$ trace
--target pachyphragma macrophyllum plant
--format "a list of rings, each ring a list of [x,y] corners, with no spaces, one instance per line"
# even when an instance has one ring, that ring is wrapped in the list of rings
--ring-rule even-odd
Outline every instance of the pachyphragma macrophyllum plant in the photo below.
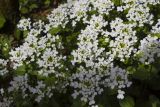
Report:
[[[15,103],[15,93],[21,93],[22,99],[33,99],[39,103],[45,98],[49,98],[54,97],[54,90],[61,92],[66,92],[67,89],[73,89],[72,98],[81,98],[81,101],[88,103],[88,106],[97,107],[95,100],[96,96],[102,94],[105,88],[117,89],[117,99],[123,99],[125,94],[124,89],[130,86],[132,82],[128,80],[129,73],[128,67],[135,69],[134,63],[143,65],[153,64],[160,55],[160,19],[156,19],[150,8],[160,4],[160,0],[119,0],[119,2],[115,2],[115,0],[68,0],[68,2],[59,6],[58,8],[53,10],[48,16],[46,21],[40,20],[34,23],[29,19],[21,19],[17,27],[25,32],[26,36],[23,42],[20,46],[13,48],[10,52],[10,56],[8,60],[0,59],[1,71],[1,76],[5,76],[10,72],[14,73],[13,78],[9,83],[8,88],[4,87],[1,87],[1,93],[2,99],[0,103],[0,107],[9,107],[10,105]],[[7,70],[6,66],[8,61],[11,63],[12,70]]]

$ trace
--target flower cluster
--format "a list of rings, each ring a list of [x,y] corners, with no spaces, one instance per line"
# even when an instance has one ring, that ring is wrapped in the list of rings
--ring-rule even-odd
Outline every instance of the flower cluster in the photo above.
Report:
[[[136,53],[141,55],[141,58],[139,59],[142,63],[149,64],[155,62],[155,59],[159,57],[160,57],[160,43],[159,45],[160,41],[157,37],[151,37],[149,34],[149,36],[145,38],[142,40],[141,39],[141,44],[139,48],[140,50]]]
[[[65,90],[69,87],[73,89],[72,98],[79,98],[90,106],[97,107],[95,99],[98,95],[102,94],[105,88],[117,89],[117,99],[123,99],[125,93],[123,89],[129,87],[132,83],[128,78],[129,71],[127,71],[127,67],[133,63],[149,64],[154,62],[156,58],[160,57],[160,19],[154,21],[154,16],[150,10],[150,6],[155,6],[160,3],[158,0],[121,0],[121,2],[117,3],[113,0],[68,0],[68,2],[59,6],[58,8],[53,10],[48,16],[46,23],[41,20],[32,23],[30,19],[21,19],[18,25],[18,28],[24,31],[26,37],[23,42],[19,47],[15,47],[9,52],[10,56],[8,60],[0,59],[0,67],[2,66],[2,70],[0,69],[1,76],[7,73],[7,63],[10,62],[11,72],[15,74],[9,84],[8,89],[4,89],[3,99],[0,103],[0,107],[9,107],[10,104],[15,102],[14,95],[13,93],[17,92],[21,93],[22,99],[28,99],[31,95],[36,102],[41,102],[43,98],[47,97],[49,98],[54,97],[53,89],[62,92],[66,92]],[[147,24],[149,31],[144,33],[143,27]],[[11,96],[7,96],[8,93]]]
[[[112,30],[111,32],[105,31],[106,35],[105,34],[106,38],[109,38],[108,36],[113,37],[111,38],[115,38],[109,41],[109,46],[111,49],[111,53],[113,58],[117,57],[120,58],[121,61],[125,61],[125,59],[130,57],[131,53],[135,53],[136,51],[136,49],[134,47],[135,43],[137,42],[136,31],[133,30],[134,26],[135,28],[135,23],[124,24],[123,20],[119,18],[116,18],[115,20],[110,23],[111,30]],[[106,42],[108,42],[108,39],[107,40]]]
[[[35,99],[33,99],[37,102],[40,102],[42,99],[43,98],[46,96],[50,98],[52,95],[52,93],[50,92],[53,88],[54,87],[50,87],[46,88],[46,86],[43,81],[37,81],[36,85],[34,86],[31,85],[28,80],[29,80],[29,78],[27,74],[23,75],[25,76],[17,76],[12,79],[14,80],[10,82],[10,87],[8,89],[9,94],[11,92],[22,90],[21,91],[23,99],[27,99],[27,97],[29,97],[34,94],[36,95]],[[28,93],[26,92],[29,91]]]
[[[157,34],[155,33],[159,34],[160,32],[160,19],[158,19],[158,21],[155,26],[152,26],[152,28],[151,32],[154,34]]]

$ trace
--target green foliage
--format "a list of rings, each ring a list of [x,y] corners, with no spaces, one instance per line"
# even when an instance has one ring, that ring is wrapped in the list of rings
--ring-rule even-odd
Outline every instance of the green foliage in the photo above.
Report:
[[[49,31],[52,35],[56,34],[61,31],[61,27],[56,27],[58,28],[53,28]]]
[[[135,105],[134,99],[132,97],[128,96],[126,97],[124,98],[126,99],[124,99],[119,102],[121,107],[134,107]]]
[[[21,13],[21,14],[26,15],[26,14],[29,15],[34,12],[40,11],[44,9],[50,8],[52,6],[53,8],[54,2],[58,3],[58,1],[56,0],[19,0],[19,6],[20,4],[19,8],[20,7],[19,9]]]
[[[160,33],[155,33],[157,34],[153,34],[151,35],[159,38],[160,38]]]
[[[33,11],[34,9],[38,8],[38,2],[37,1],[25,0],[19,0],[20,8],[19,8],[21,13],[24,14],[28,14],[28,13]],[[37,3],[36,4],[36,2],[37,2]]]
[[[6,21],[5,17],[0,13],[0,29],[3,27]]]
[[[11,48],[12,37],[11,37],[7,35],[3,34],[1,35],[0,33],[0,52],[2,52],[2,54],[0,54],[0,57],[8,58],[9,56],[9,52]]]
[[[122,5],[122,0],[110,0],[114,2],[113,3],[117,6]]]
[[[26,66],[24,65],[21,66],[16,69],[16,74],[19,75],[24,75],[26,72]]]
[[[21,37],[21,31],[19,29],[15,29],[14,33],[15,39],[20,40],[21,39],[20,35]]]
[[[149,74],[150,70],[149,67],[144,65],[139,65],[139,66],[136,71],[135,71],[133,75],[135,79],[136,78],[141,80],[145,80],[149,79],[150,73]]]
[[[74,101],[71,107],[86,107],[84,102],[81,102],[81,101],[77,99],[78,100],[72,100]]]
[[[20,9],[20,11],[23,15],[24,14],[28,13],[29,10],[27,8],[23,7]]]

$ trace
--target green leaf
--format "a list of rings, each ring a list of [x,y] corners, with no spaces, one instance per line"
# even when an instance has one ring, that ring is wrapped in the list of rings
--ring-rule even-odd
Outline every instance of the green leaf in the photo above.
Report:
[[[117,6],[122,5],[122,1],[120,0],[112,0],[113,3]]]
[[[73,103],[71,107],[85,107],[85,103],[77,99],[72,101],[74,102]]]
[[[108,41],[107,43],[104,37],[101,37],[99,40],[100,46],[103,47],[107,47],[109,45]]]
[[[4,25],[6,21],[4,16],[0,13],[0,27],[1,29]]]
[[[28,13],[29,12],[28,8],[24,7],[23,6],[20,10],[21,13],[24,14]]]
[[[0,34],[1,39],[0,37],[0,48],[2,56],[5,56],[3,57],[7,58],[9,57],[9,53],[11,48],[11,43],[13,38],[9,35],[2,34],[1,36]],[[9,38],[9,36],[10,36],[10,37]]]
[[[16,74],[19,75],[24,75],[26,70],[26,66],[24,65],[21,66],[16,69]]]
[[[136,72],[133,73],[133,77],[140,80],[146,80],[150,78],[149,66],[146,67],[145,65],[139,65],[139,66],[136,71]]]
[[[30,31],[23,31],[23,37],[27,37],[29,32]]]
[[[135,68],[131,66],[129,66],[128,68],[127,66],[127,70],[130,74],[134,74],[132,73],[136,72]]]
[[[29,7],[30,11],[32,11],[34,9],[38,8],[38,5],[36,4],[31,4]]]
[[[50,0],[45,0],[44,4],[48,6],[51,2]]]
[[[154,33],[156,34],[152,34],[151,36],[160,38],[160,33]]]
[[[91,10],[93,11],[89,11],[88,14],[91,15],[96,14],[98,12],[95,10]]]
[[[76,41],[77,37],[79,33],[80,32],[77,32],[70,35],[71,36],[66,37],[67,42],[69,43],[75,41]]]
[[[56,79],[53,77],[48,77],[45,79],[45,83],[48,85],[53,85],[54,84]]]
[[[20,40],[21,31],[18,29],[16,29],[14,33],[16,39],[19,40]]]
[[[132,97],[128,96],[126,97],[124,98],[126,99],[121,100],[119,103],[121,107],[134,107],[135,105],[135,103]]]
[[[58,27],[50,29],[50,31],[49,31],[52,35],[56,34],[61,31],[61,27]]]

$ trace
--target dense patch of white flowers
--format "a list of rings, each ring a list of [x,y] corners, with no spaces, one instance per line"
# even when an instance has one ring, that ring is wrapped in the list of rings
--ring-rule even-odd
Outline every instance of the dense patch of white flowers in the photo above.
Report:
[[[152,21],[153,15],[149,13],[149,7],[147,7],[147,3],[143,3],[143,1],[141,5],[138,1],[138,3],[134,4],[128,12],[128,14],[126,15],[129,21],[132,21],[140,23],[139,24],[139,26],[144,26],[144,23],[152,24],[154,22]]]
[[[26,73],[24,76],[17,76],[12,79],[14,80],[10,82],[10,87],[8,87],[8,92],[10,93],[16,91],[17,91],[18,93],[19,89],[22,94],[23,99],[27,99],[27,97],[29,97],[33,94],[37,95],[36,96],[34,100],[37,102],[40,102],[42,99],[43,98],[46,96],[50,98],[53,94],[52,95],[51,90],[54,88],[52,87],[47,87],[46,89],[46,86],[43,81],[37,81],[36,85],[34,86],[33,87],[30,83],[29,85],[28,76]]]
[[[16,26],[20,29],[25,30],[31,29],[31,21],[29,17],[28,19],[24,19],[20,20],[18,25]]]
[[[12,103],[12,98],[3,98],[1,102],[0,101],[0,106],[3,107],[10,107],[10,106]]]
[[[114,3],[110,0],[92,0],[91,3],[93,6],[93,10],[97,10],[99,12],[97,13],[104,14],[108,15],[109,14],[109,10],[110,12],[114,7]]]
[[[135,43],[137,42],[136,31],[135,31],[132,29],[136,26],[135,25],[134,23],[130,24],[124,24],[122,19],[118,18],[115,19],[115,20],[110,23],[111,29],[113,31],[109,32],[104,32],[109,35],[106,36],[110,36],[114,38],[114,40],[110,40],[109,42],[109,46],[111,49],[111,53],[109,54],[112,54],[114,58],[116,57],[120,58],[121,61],[123,61],[127,58],[129,58],[132,52],[136,53],[136,49],[134,47]],[[105,41],[108,42],[108,41],[109,40]]]
[[[141,55],[141,58],[139,60],[143,63],[149,64],[154,62],[156,58],[160,57],[160,40],[156,37],[151,37],[149,34],[147,37],[142,40],[141,39],[141,44],[139,48],[140,49],[137,53]]]
[[[20,92],[24,100],[34,95],[34,100],[39,103],[42,99],[46,97],[50,98],[54,95],[53,90],[65,89],[70,86],[73,90],[72,97],[81,99],[81,101],[87,102],[89,106],[98,107],[96,104],[95,97],[103,93],[106,88],[117,89],[117,99],[123,99],[125,93],[123,89],[128,87],[133,83],[128,80],[128,74],[127,67],[121,66],[130,59],[136,59],[137,62],[148,64],[153,63],[160,55],[160,18],[155,23],[154,16],[150,11],[149,5],[155,6],[160,3],[160,0],[121,0],[117,6],[113,0],[68,0],[68,2],[59,6],[58,8],[53,10],[47,17],[48,22],[43,22],[42,20],[32,23],[30,19],[21,19],[18,25],[18,28],[24,31],[27,35],[22,44],[18,47],[13,48],[10,52],[10,56],[8,60],[0,59],[0,75],[4,75],[8,73],[7,66],[7,62],[11,63],[10,68],[12,73],[20,69],[20,71],[26,70],[24,74],[16,74],[10,82],[8,89],[4,89],[0,94],[2,95],[2,100],[0,100],[0,107],[9,107],[14,101],[14,96],[11,94],[15,92]],[[69,34],[62,32],[67,28],[69,29],[70,36],[74,33],[78,34],[73,36],[77,39],[74,41],[70,41],[77,45],[68,48],[63,41]],[[139,38],[137,29],[145,26],[146,23],[152,29],[146,33],[149,33]],[[32,85],[30,77],[33,73],[37,77]],[[46,83],[45,78],[49,78],[55,80],[51,83]],[[58,33],[52,32],[52,30],[61,29]],[[11,93],[10,96],[4,96],[4,93]],[[124,12],[123,18],[119,15]],[[112,12],[117,12],[114,16]],[[24,65],[26,67],[21,70],[21,69]],[[71,45],[72,43],[66,43]],[[112,17],[108,19],[111,15]]]

